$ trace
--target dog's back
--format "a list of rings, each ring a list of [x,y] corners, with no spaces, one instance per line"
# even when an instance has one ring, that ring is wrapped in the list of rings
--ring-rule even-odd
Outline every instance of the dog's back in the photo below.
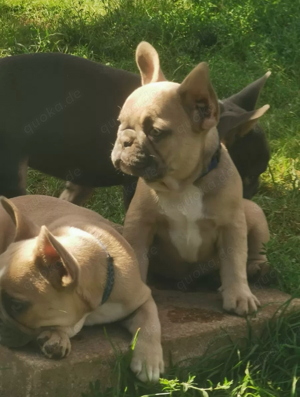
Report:
[[[63,226],[78,227],[84,230],[90,226],[94,227],[109,228],[109,232],[113,234],[116,233],[113,228],[114,225],[95,212],[82,207],[77,206],[71,203],[58,199],[54,197],[38,195],[32,195],[30,196],[22,196],[11,199],[11,201],[17,208],[22,216],[26,216],[28,218],[39,227],[46,225],[51,231]],[[14,239],[15,227],[12,220],[2,206],[0,206],[0,222],[1,226],[0,237],[0,254],[5,251],[8,245],[13,242]]]
[[[119,109],[129,94],[140,85],[140,78],[132,73],[116,69],[77,57],[64,54],[28,54],[0,59],[0,135],[1,165],[6,165],[6,169],[12,168],[11,175],[24,159],[28,157],[28,163],[31,167],[63,179],[91,186],[105,185],[119,184],[122,177],[115,172],[110,161],[111,142],[115,139]]]

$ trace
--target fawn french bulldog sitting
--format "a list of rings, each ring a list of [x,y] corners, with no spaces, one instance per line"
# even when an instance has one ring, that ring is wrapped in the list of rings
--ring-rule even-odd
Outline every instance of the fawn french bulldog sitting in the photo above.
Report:
[[[268,226],[262,210],[254,203],[242,198],[242,184],[241,179],[225,147],[220,143],[217,128],[219,117],[218,100],[210,81],[207,63],[199,63],[181,84],[166,81],[160,68],[158,53],[149,43],[143,42],[137,47],[136,58],[141,75],[143,87],[137,89],[128,97],[119,115],[120,125],[116,142],[112,154],[112,160],[115,166],[125,172],[139,177],[137,189],[126,216],[123,235],[135,250],[140,267],[142,279],[146,280],[149,262],[147,254],[152,243],[156,246],[157,255],[150,255],[150,267],[155,272],[171,278],[181,279],[200,267],[201,275],[219,267],[222,285],[223,308],[243,316],[258,309],[259,301],[250,290],[247,279],[247,268],[250,275],[262,270],[267,258],[261,253],[262,245],[269,240]]]
[[[132,359],[131,368],[142,381],[157,381],[164,367],[162,354],[160,328],[157,310],[149,288],[141,281],[137,262],[133,250],[121,235],[101,216],[89,210],[52,197],[42,196],[24,196],[11,199],[1,198],[0,215],[1,230],[0,235],[0,296],[1,338],[5,345],[6,339],[2,338],[6,328],[24,337],[21,343],[17,340],[8,344],[13,347],[35,338],[44,354],[50,358],[61,358],[69,355],[71,349],[70,338],[79,332],[83,325],[101,324],[121,320],[123,325],[134,335],[140,328]]]

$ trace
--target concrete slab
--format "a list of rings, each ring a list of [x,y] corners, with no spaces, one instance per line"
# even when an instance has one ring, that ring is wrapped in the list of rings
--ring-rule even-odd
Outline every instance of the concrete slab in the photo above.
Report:
[[[33,345],[20,350],[10,350],[0,346],[0,397],[80,397],[82,392],[87,391],[88,383],[100,379],[104,384],[108,384],[114,359],[114,352],[110,343],[105,337],[102,326],[85,328],[79,335],[72,339],[72,352],[68,358],[58,361],[45,359]],[[222,309],[221,296],[215,292],[181,292],[170,290],[162,290],[154,289],[153,294],[158,305],[162,328],[164,353],[166,360],[172,353],[172,361],[176,362],[202,355],[208,347],[213,348],[228,343],[228,334],[236,340],[246,335],[247,324],[245,319],[225,313]],[[251,320],[254,329],[258,334],[266,320],[271,318],[280,305],[289,299],[288,295],[273,289],[262,289],[254,291],[264,306],[257,316]],[[130,335],[118,325],[106,326],[106,330],[115,345],[122,351],[126,351],[130,342]],[[293,306],[300,311],[300,300],[293,300]]]

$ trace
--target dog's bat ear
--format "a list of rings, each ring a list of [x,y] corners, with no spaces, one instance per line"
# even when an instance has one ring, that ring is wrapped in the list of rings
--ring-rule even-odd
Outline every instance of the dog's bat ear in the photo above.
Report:
[[[224,142],[226,146],[230,147],[237,137],[242,137],[246,135],[254,126],[257,122],[259,118],[263,116],[270,107],[269,105],[265,105],[257,110],[246,112],[238,113],[233,110],[225,111],[221,114],[219,122],[217,128],[219,133],[220,139]]]
[[[208,130],[217,125],[219,117],[219,107],[216,93],[215,92],[210,81],[209,74],[209,69],[207,64],[203,62],[194,68],[191,73],[187,76],[179,87],[178,92],[185,107],[191,115],[192,120],[197,126],[199,128],[203,130]]]
[[[75,285],[78,279],[79,273],[79,267],[75,258],[71,254],[51,233],[46,226],[42,226],[39,234],[37,240],[35,252],[36,258],[36,263],[42,275],[52,284],[54,288],[58,289],[72,285]]]
[[[37,236],[39,232],[39,227],[35,224],[26,216],[14,205],[12,201],[2,196],[0,199],[2,206],[7,213],[10,217],[15,226],[15,230],[14,243],[19,241],[33,238]]]
[[[141,42],[138,46],[136,50],[136,62],[141,74],[142,84],[143,85],[156,82],[167,81],[163,73],[160,68],[159,56],[157,52],[152,45],[147,42]]]
[[[226,99],[222,102],[229,102],[233,103],[246,111],[250,111],[254,110],[257,101],[259,96],[260,92],[269,76],[272,74],[269,70],[266,74],[257,80],[250,84],[238,93]]]

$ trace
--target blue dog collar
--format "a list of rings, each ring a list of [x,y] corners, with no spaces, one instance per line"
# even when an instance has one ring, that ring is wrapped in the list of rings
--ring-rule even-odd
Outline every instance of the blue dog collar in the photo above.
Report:
[[[106,254],[107,258],[107,276],[106,283],[104,291],[102,298],[101,305],[103,305],[109,298],[113,288],[115,279],[114,270],[114,261],[113,257],[111,257],[107,249],[104,244],[100,241],[98,242]]]
[[[218,148],[212,157],[210,162],[206,170],[202,173],[198,179],[202,178],[205,176],[214,169],[218,166],[220,158],[221,147],[221,143],[220,142]]]

